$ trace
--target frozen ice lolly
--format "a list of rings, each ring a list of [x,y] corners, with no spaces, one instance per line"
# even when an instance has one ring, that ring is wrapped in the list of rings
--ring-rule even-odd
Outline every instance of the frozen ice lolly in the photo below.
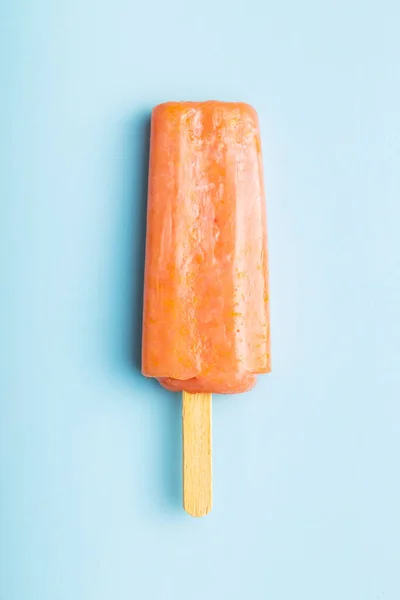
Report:
[[[270,372],[270,341],[266,220],[260,137],[257,113],[246,103],[208,101],[204,102],[168,102],[154,108],[151,121],[151,133],[143,323],[142,371],[145,376],[157,378],[164,387],[173,391],[182,391],[187,415],[196,402],[206,410],[211,393],[237,393],[247,391],[255,385],[257,374]]]

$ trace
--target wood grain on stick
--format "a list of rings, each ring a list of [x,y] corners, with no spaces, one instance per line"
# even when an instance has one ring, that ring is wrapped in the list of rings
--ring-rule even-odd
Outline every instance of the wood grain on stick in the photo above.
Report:
[[[211,419],[212,411],[211,403],[212,395],[207,393],[201,393],[193,394],[182,391],[182,423],[183,445],[183,501],[184,509],[191,515],[197,517],[206,515],[212,509],[212,423]]]

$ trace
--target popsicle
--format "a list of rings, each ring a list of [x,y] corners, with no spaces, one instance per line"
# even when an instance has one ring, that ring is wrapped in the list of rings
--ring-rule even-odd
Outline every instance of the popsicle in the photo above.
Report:
[[[145,376],[157,378],[161,385],[170,390],[183,392],[183,459],[184,507],[191,514],[199,516],[211,510],[211,393],[228,394],[244,392],[255,386],[257,374],[270,372],[270,335],[266,217],[260,136],[257,113],[246,103],[208,101],[204,102],[168,102],[155,107],[152,114],[151,129],[143,324],[142,371]]]

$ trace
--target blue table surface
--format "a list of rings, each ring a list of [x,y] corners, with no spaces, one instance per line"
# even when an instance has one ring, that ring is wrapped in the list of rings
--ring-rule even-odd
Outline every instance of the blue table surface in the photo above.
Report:
[[[4,0],[0,8],[0,278],[0,600],[243,600],[399,600],[400,596],[400,402],[400,234],[400,71],[399,4],[394,0],[262,1],[226,0],[133,2],[129,0]],[[273,374],[261,377],[255,390],[240,396],[214,398],[214,509],[208,517],[194,520],[181,509],[180,399],[140,375],[140,330],[149,115],[153,105],[171,99],[211,99],[250,101],[260,113],[267,193],[271,282]]]

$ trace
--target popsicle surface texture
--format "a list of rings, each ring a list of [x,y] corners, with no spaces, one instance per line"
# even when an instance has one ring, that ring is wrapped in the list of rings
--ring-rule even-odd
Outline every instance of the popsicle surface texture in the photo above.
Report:
[[[142,371],[145,376],[154,377],[167,389],[195,393],[237,393],[247,391],[255,385],[257,374],[270,372],[270,339],[266,218],[259,125],[256,111],[246,103],[208,102],[170,102],[157,106],[152,112],[147,225],[143,330]]]

